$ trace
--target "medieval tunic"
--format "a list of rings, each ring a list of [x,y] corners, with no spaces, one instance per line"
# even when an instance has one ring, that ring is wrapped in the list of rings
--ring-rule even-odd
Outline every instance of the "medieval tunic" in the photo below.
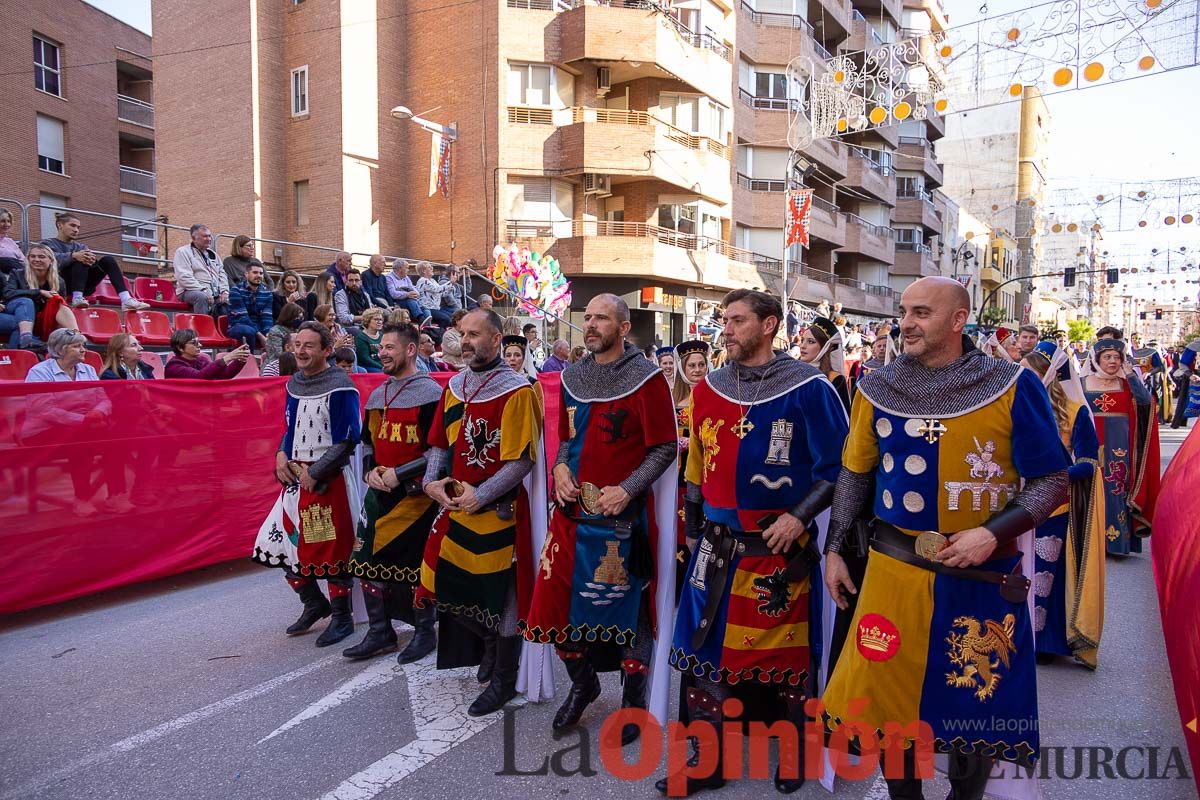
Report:
[[[1172,382],[1169,376],[1166,363],[1160,351],[1156,347],[1132,348],[1132,356],[1139,370],[1144,384],[1150,395],[1154,398],[1156,415],[1160,421],[1167,422],[1173,402]]]
[[[410,481],[405,480],[391,492],[368,488],[364,503],[364,518],[360,524],[350,565],[350,572],[358,578],[417,585],[424,548],[439,507],[423,493],[409,495],[405,487]],[[362,437],[364,448],[364,472],[379,467],[395,469],[421,458],[430,446],[430,434],[442,392],[441,386],[426,372],[403,378],[390,378],[372,392],[367,401]],[[415,477],[418,482],[425,472],[423,468]]]
[[[1142,552],[1141,538],[1149,535],[1159,483],[1158,423],[1150,413],[1151,403],[1143,387],[1136,382],[1121,378],[1122,389],[1115,391],[1086,391],[1086,397],[1095,419],[1096,429],[1101,444],[1100,469],[1105,483],[1104,526],[1108,554],[1119,555]]]
[[[888,722],[910,727],[920,719],[931,727],[940,752],[958,751],[1030,765],[1038,755],[1037,708],[1033,638],[1028,600],[1004,598],[997,584],[969,578],[946,566],[940,573],[886,554],[879,540],[887,532],[904,542],[927,530],[949,534],[980,526],[1009,505],[1024,511],[1036,527],[1062,502],[1068,466],[1047,395],[1037,375],[1023,367],[988,358],[965,342],[966,353],[950,364],[932,371],[906,355],[863,378],[854,403],[834,507],[835,527],[859,515],[862,501],[871,503],[876,530],[848,639],[824,695],[831,730],[850,720],[881,733]],[[1010,574],[1019,562],[1014,541],[1005,536],[994,557],[974,569]],[[895,551],[913,553],[911,544]]]
[[[521,481],[532,468],[541,434],[542,413],[527,378],[498,361],[486,371],[467,370],[452,377],[438,405],[430,436],[431,447],[448,452],[448,477],[475,486],[482,507],[474,513],[440,510],[426,544],[415,604],[434,603],[440,613],[460,616],[491,631],[499,628],[515,575],[518,611],[527,607],[532,576],[529,502]],[[499,476],[503,484],[498,495],[485,490],[488,481]],[[425,480],[437,478],[440,465],[432,461]]]
[[[290,460],[308,466],[310,476],[317,481],[317,491],[308,491],[296,483],[284,488],[256,537],[253,559],[266,565],[281,567],[304,577],[323,578],[342,576],[346,571],[354,541],[360,506],[357,476],[353,476],[350,461],[360,437],[359,394],[354,384],[344,370],[332,366],[312,378],[300,371],[289,378],[285,411],[286,430],[280,448]]]
[[[670,392],[661,370],[630,347],[612,364],[597,364],[591,354],[562,372],[559,463],[566,463],[579,486],[589,482],[599,488],[620,484],[632,497],[625,511],[617,518],[589,514],[581,503],[554,509],[539,563],[532,606],[522,626],[526,640],[552,644],[611,642],[627,646],[649,646],[649,642],[636,642],[643,605],[655,583],[658,527],[653,522],[654,511],[646,496],[651,484],[673,463],[677,452],[675,422]],[[653,497],[654,502],[673,504],[674,497]],[[666,460],[657,458],[662,445],[666,445]],[[674,537],[672,529],[662,534]]]
[[[762,532],[773,519],[800,504],[817,481],[835,481],[847,428],[846,415],[833,385],[813,367],[781,353],[764,368],[725,367],[707,376],[694,390],[686,482],[699,487],[708,527],[692,556],[677,615],[671,661],[677,669],[708,681],[734,684],[745,681],[804,687],[810,668],[810,574],[794,579],[788,578],[789,553],[771,554],[763,542]],[[714,550],[725,536],[731,536],[729,564],[713,570],[711,563],[726,557]],[[801,549],[817,541],[816,525],[810,524],[795,545]]]

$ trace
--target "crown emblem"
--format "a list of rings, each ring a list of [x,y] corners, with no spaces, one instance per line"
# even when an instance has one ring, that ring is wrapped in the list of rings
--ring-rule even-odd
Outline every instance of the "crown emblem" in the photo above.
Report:
[[[883,631],[876,625],[869,628],[860,625],[860,636],[859,640],[862,647],[881,653],[887,653],[897,636],[894,634],[890,634]]]

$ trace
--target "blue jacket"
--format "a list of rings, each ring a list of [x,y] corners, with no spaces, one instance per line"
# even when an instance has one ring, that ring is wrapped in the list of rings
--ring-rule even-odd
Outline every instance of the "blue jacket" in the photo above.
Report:
[[[368,269],[361,273],[363,291],[370,299],[373,306],[384,308],[390,308],[391,302],[387,289],[386,273],[377,276],[372,270]]]
[[[256,291],[251,289],[248,283],[244,282],[231,288],[229,299],[229,326],[250,326],[265,335],[273,326],[273,304],[272,293],[261,283]]]

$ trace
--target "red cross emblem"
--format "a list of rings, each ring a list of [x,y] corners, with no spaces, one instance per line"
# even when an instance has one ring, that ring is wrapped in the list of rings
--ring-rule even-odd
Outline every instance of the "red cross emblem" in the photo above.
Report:
[[[1097,408],[1103,413],[1107,413],[1110,409],[1116,405],[1117,401],[1108,394],[1104,393],[1093,401]]]

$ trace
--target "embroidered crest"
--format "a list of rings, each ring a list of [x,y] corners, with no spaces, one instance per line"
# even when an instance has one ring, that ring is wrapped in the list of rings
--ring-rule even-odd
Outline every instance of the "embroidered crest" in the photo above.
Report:
[[[623,559],[619,552],[619,542],[609,540],[605,554],[601,559],[593,575],[593,582],[584,582],[588,591],[579,591],[580,596],[586,599],[594,606],[605,606],[623,598],[630,588],[628,574],[625,568]]]
[[[569,433],[569,438],[573,439],[576,435],[575,420],[575,414],[578,406],[573,405],[567,407],[567,414]]]
[[[1117,401],[1107,393],[1102,393],[1092,401],[1093,403],[1101,413],[1106,413],[1117,404]]]
[[[1128,470],[1126,462],[1119,460],[1108,461],[1104,477],[1104,482],[1111,485],[1110,492],[1115,496],[1123,496],[1126,492]],[[1114,450],[1114,455],[1120,458],[1126,454],[1122,451],[1118,451]]]
[[[994,460],[996,445],[991,439],[982,444],[973,436],[977,452],[968,453],[964,458],[970,468],[969,477],[974,478],[981,478],[983,481],[946,481],[944,485],[948,493],[947,508],[951,511],[958,511],[961,495],[965,490],[971,493],[971,506],[973,511],[982,511],[982,499],[985,492],[989,498],[989,509],[994,512],[1000,509],[1001,494],[1006,493],[1009,499],[1016,494],[1016,483],[992,483],[993,479],[1003,478],[1004,468]]]
[[[332,519],[332,507],[324,505],[311,505],[301,510],[301,533],[306,544],[316,544],[336,540],[337,536],[337,531]]]
[[[936,419],[926,419],[921,427],[917,428],[918,433],[922,435],[928,443],[932,444],[938,441],[949,429]]]
[[[706,574],[708,565],[714,554],[713,544],[706,538],[702,538],[699,543],[695,561],[689,583],[700,591],[706,591]]]
[[[879,614],[869,613],[864,615],[858,624],[856,648],[863,657],[871,661],[880,662],[891,659],[898,651],[900,644],[900,632],[891,620]]]
[[[703,448],[703,464],[705,474],[715,472],[716,467],[715,460],[720,451],[720,447],[717,442],[718,432],[724,424],[724,419],[718,420],[714,423],[711,418],[705,418],[700,428],[699,435]]]
[[[625,438],[629,435],[625,428],[625,424],[629,415],[628,409],[622,408],[617,408],[607,411],[601,412],[601,416],[608,422],[607,426],[601,424],[600,431],[608,436],[608,443],[615,443],[620,440]]]
[[[1050,562],[1057,562],[1061,554],[1063,543],[1062,537],[1048,536],[1043,537],[1037,537],[1034,545],[1035,553],[1044,560]]]
[[[1105,531],[1106,539],[1111,542],[1116,541],[1120,538],[1121,534],[1119,530],[1115,526],[1109,525]]]
[[[794,423],[781,419],[772,422],[771,435],[766,456],[764,463],[771,465],[778,465],[785,466],[790,465],[790,450],[794,427]]]
[[[466,435],[468,447],[465,455],[467,465],[482,468],[491,463],[495,463],[495,459],[490,452],[499,446],[501,435],[500,429],[489,432],[487,420],[482,418],[469,418],[464,422],[463,429]]]
[[[1035,596],[1043,598],[1049,597],[1052,591],[1054,579],[1054,573],[1047,571],[1035,572],[1032,584]]]
[[[951,663],[960,668],[961,672],[946,672],[947,686],[973,689],[977,700],[985,701],[993,696],[1002,676],[997,671],[1002,664],[1006,669],[1011,666],[1010,655],[1017,652],[1013,639],[1015,632],[1015,615],[1006,613],[1002,623],[987,619],[981,624],[977,618],[965,616],[956,617],[952,627],[965,629],[963,633],[951,632],[945,640],[949,646],[947,655]]]
[[[790,603],[788,585],[783,569],[779,568],[770,575],[765,575],[755,578],[752,583],[753,591],[759,598],[758,612],[772,617],[780,617],[788,610]]]
[[[981,478],[986,481],[1003,476],[1003,468],[993,460],[996,447],[995,443],[989,439],[982,446],[977,437],[973,437],[976,447],[976,452],[967,454],[965,459],[970,468],[970,476],[974,478]]]

